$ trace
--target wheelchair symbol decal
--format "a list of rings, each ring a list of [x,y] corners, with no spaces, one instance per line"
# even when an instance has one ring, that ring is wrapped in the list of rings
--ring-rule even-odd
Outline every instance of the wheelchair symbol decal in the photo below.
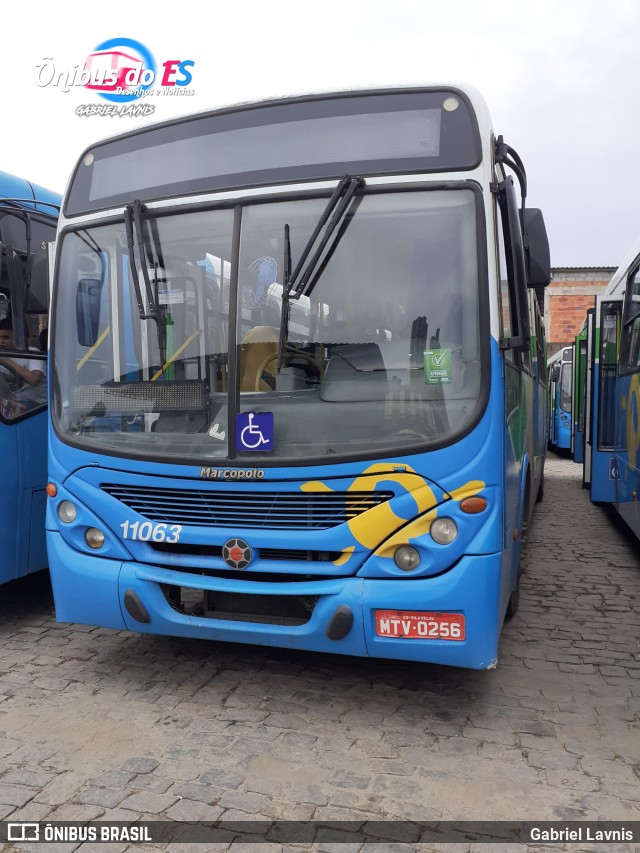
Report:
[[[240,413],[236,417],[236,449],[240,451],[269,451],[273,450],[274,426],[274,417],[272,412],[258,413]]]

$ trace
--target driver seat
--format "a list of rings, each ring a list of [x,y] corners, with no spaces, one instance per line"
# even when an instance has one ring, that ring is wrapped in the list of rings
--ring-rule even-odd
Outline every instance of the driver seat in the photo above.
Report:
[[[278,347],[278,334],[275,328],[268,326],[255,326],[246,333],[241,344],[240,367],[240,391],[267,391],[275,389],[275,381]],[[268,362],[265,369],[265,362]],[[272,355],[272,360],[268,361]]]

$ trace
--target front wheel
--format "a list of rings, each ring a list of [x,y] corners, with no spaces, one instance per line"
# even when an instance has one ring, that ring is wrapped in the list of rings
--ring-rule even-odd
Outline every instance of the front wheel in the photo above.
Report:
[[[511,593],[507,606],[505,614],[505,619],[512,619],[517,612],[519,604],[520,590],[519,591],[520,581],[520,573],[519,571],[517,584],[515,588]]]
[[[543,499],[544,495],[544,463],[541,470],[539,483],[538,490],[536,497],[536,503],[540,503]]]

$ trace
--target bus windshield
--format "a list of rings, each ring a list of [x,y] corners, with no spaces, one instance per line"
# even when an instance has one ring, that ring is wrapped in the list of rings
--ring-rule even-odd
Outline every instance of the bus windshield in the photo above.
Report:
[[[337,457],[379,456],[447,445],[474,426],[483,403],[481,363],[489,363],[481,332],[480,292],[485,280],[477,237],[478,197],[471,187],[360,192],[314,268],[310,287],[283,300],[284,247],[290,247],[294,268],[327,205],[327,195],[245,204],[241,207],[159,213],[144,211],[134,230],[124,219],[64,233],[61,242],[54,338],[66,344],[56,347],[53,419],[59,434],[71,443],[111,454],[199,463],[211,459],[252,459],[262,464],[296,458],[335,461]],[[241,440],[242,415],[267,416],[261,438]]]

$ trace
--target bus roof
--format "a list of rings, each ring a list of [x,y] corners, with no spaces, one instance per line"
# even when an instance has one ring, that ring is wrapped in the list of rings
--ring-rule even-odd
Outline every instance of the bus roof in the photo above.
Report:
[[[0,171],[0,202],[4,199],[15,201],[21,207],[26,209],[32,208],[48,215],[57,216],[62,199],[60,194],[22,178]]]
[[[626,283],[628,274],[634,266],[636,266],[640,258],[640,239],[637,239],[622,264],[618,268],[611,279],[605,291],[605,295],[624,295],[626,288]]]
[[[549,367],[558,362],[563,363],[568,363],[573,360],[572,345],[565,345],[558,350],[555,354],[547,359],[547,366]]]

